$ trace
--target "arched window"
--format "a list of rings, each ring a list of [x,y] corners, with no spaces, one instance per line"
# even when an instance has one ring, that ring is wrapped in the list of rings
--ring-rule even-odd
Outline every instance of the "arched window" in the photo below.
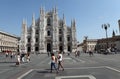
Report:
[[[62,29],[59,29],[59,34],[62,34]]]
[[[37,28],[36,30],[36,34],[39,34],[39,30]]]
[[[50,26],[51,25],[51,21],[50,18],[47,18],[47,25]]]
[[[28,38],[28,42],[32,41],[30,40],[32,39]]]
[[[37,47],[35,47],[35,51],[38,51],[40,49]]]
[[[67,39],[67,41],[70,41],[70,36],[68,36]]]
[[[36,42],[38,42],[38,38],[36,38]]]
[[[49,37],[50,35],[50,31],[48,29],[47,34]]]
[[[59,41],[62,42],[62,37],[59,37]]]

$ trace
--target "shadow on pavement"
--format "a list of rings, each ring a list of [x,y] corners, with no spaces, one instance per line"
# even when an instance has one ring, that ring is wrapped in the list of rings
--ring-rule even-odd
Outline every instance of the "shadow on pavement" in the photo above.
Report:
[[[0,64],[7,63],[17,63],[15,62],[7,62],[3,61],[5,62],[0,62]]]
[[[49,71],[45,70],[43,71],[37,71],[37,73],[51,73]]]

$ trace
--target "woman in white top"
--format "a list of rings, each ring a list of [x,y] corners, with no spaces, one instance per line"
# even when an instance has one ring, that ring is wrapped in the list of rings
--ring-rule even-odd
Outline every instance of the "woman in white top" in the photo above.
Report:
[[[21,62],[20,57],[20,53],[18,53],[17,56],[17,60],[16,65],[20,65],[20,60]]]
[[[60,68],[61,67],[64,72],[63,62],[62,64],[63,58],[63,57],[61,53],[62,52],[58,52],[58,58],[57,56],[58,60],[58,71]]]

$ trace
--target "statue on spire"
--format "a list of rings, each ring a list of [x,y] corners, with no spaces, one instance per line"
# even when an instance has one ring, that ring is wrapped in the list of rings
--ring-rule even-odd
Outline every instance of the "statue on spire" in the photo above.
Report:
[[[112,36],[114,37],[115,35],[115,31],[113,30]]]
[[[63,15],[63,24],[66,25],[66,22],[64,14]]]
[[[32,26],[35,26],[35,15],[33,13],[32,20]]]

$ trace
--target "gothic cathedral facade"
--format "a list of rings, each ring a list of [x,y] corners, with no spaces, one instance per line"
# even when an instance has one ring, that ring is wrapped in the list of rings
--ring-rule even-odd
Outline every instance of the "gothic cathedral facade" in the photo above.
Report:
[[[31,27],[28,27],[26,21],[23,20],[22,27],[21,41],[21,45],[20,50],[24,52],[37,52],[42,53],[53,52],[60,51],[69,52],[67,51],[72,52],[74,52],[77,47],[76,30],[76,24],[75,20],[72,20],[71,22],[71,26],[67,26],[66,23],[66,21],[63,13],[63,17],[61,20],[58,16],[58,13],[56,8],[53,8],[52,11],[50,11],[46,12],[43,8],[40,8],[40,17],[37,19],[36,20],[33,14],[32,18],[32,22],[30,26]]]

